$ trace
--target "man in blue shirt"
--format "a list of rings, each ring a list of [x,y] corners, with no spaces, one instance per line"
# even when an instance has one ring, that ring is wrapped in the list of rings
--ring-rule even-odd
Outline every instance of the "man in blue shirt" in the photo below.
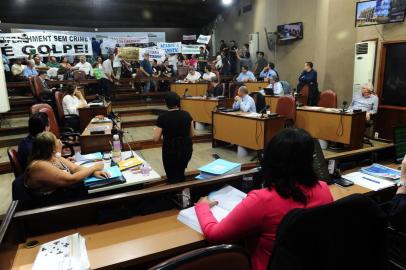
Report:
[[[27,65],[25,69],[24,69],[22,74],[24,78],[28,78],[33,76],[37,76],[38,74],[37,70],[35,68],[33,60],[29,60],[28,62],[27,60]]]
[[[50,126],[49,125],[49,120],[47,114],[43,112],[39,112],[32,115],[29,119],[28,127],[29,135],[20,142],[18,146],[18,150],[17,154],[19,162],[23,170],[28,166],[28,159],[31,154],[31,151],[34,138],[40,133],[44,131],[49,131]]]
[[[152,66],[149,60],[149,53],[145,53],[144,55],[144,59],[140,62],[140,69],[143,74],[148,78],[152,76],[153,72]],[[144,93],[148,93],[150,90],[150,85],[151,81],[150,80],[146,80],[145,83],[143,90]]]
[[[244,65],[241,72],[237,78],[236,80],[239,82],[255,82],[256,80],[255,76],[250,70],[249,72],[248,66]]]
[[[278,77],[278,75],[276,71],[274,70],[275,66],[272,62],[265,67],[259,75],[259,77],[264,79],[264,81],[268,81],[268,80],[271,76],[276,77]]]
[[[378,109],[379,101],[378,97],[373,93],[373,85],[369,83],[362,85],[362,90],[354,95],[350,108],[354,110],[360,110],[364,112],[366,112],[366,121],[369,122],[371,118],[371,114],[372,115],[376,114]]]
[[[256,112],[256,107],[254,99],[250,96],[248,94],[249,92],[247,87],[246,86],[242,86],[238,89],[238,93],[236,97],[235,96],[235,101],[232,108],[235,110],[239,110],[243,112]]]
[[[311,62],[305,62],[304,69],[300,76],[299,77],[299,81],[300,83],[309,84],[313,83],[317,84],[317,70],[316,72],[313,68],[313,63]]]

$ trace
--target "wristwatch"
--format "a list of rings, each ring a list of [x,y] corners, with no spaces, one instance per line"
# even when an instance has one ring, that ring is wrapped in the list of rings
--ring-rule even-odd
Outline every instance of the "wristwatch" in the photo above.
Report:
[[[397,185],[397,187],[406,187],[406,182],[400,181],[399,182]]]

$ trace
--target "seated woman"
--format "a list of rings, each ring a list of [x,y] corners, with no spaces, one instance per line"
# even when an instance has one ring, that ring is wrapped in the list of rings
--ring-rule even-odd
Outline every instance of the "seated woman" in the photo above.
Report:
[[[98,163],[90,167],[85,167],[77,165],[66,159],[60,156],[62,145],[61,141],[57,139],[53,133],[45,131],[37,135],[33,141],[32,152],[30,159],[30,162],[24,174],[24,185],[33,196],[38,197],[45,197],[63,189],[74,185],[80,182],[87,177],[93,175],[100,178],[108,178],[109,174],[103,171],[103,163]]]
[[[201,198],[195,207],[196,214],[205,237],[209,242],[222,243],[229,243],[244,239],[251,256],[252,270],[266,270],[275,242],[277,229],[284,216],[294,208],[309,208],[331,203],[333,199],[327,184],[318,180],[313,168],[314,140],[305,130],[289,128],[283,130],[273,137],[266,148],[262,164],[265,188],[253,191],[220,222],[215,219],[210,209],[216,202],[209,201],[207,197]]]
[[[191,67],[189,68],[189,72],[188,74],[184,80],[185,83],[195,83],[199,81],[201,77],[201,75],[200,73],[195,71],[195,68]]]
[[[87,102],[80,91],[72,85],[68,85],[65,89],[65,95],[63,99],[62,104],[65,116],[66,115],[74,115],[79,116],[78,108],[82,108],[87,106]],[[80,126],[79,117],[69,117],[68,119],[67,117],[65,124],[70,127],[74,129],[75,131],[79,131],[80,130]]]

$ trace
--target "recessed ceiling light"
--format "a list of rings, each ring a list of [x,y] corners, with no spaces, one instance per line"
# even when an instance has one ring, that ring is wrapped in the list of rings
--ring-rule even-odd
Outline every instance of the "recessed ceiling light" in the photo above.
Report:
[[[233,0],[222,0],[223,5],[228,5],[232,4]]]

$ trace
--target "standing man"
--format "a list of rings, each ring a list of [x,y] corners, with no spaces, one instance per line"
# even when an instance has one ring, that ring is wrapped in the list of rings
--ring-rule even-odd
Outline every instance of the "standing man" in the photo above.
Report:
[[[297,87],[298,92],[300,93],[300,92],[303,87],[303,86],[308,85],[309,87],[309,95],[308,102],[309,106],[316,106],[318,102],[319,95],[317,79],[317,71],[313,69],[313,63],[311,62],[305,62],[303,71],[302,72],[299,77],[299,83]]]
[[[239,110],[243,112],[256,112],[256,107],[254,99],[250,96],[248,94],[249,92],[247,87],[246,86],[242,86],[238,89],[238,93],[236,97],[235,96],[235,101],[232,108],[235,110]]]
[[[266,59],[264,57],[264,52],[260,51],[259,50],[256,54],[257,60],[254,66],[254,73],[256,77],[258,77],[262,71],[266,68],[268,64]]]
[[[104,94],[107,100],[111,100],[111,96],[114,86],[114,79],[113,68],[114,54],[110,54],[108,58],[103,62],[102,67],[102,77],[100,80],[101,88],[103,92],[99,94]]]
[[[163,163],[167,178],[168,183],[173,183],[180,182],[185,180],[184,172],[192,156],[193,148],[192,136],[194,135],[193,120],[189,113],[180,109],[180,99],[179,95],[173,92],[168,92],[165,98],[165,101],[168,108],[167,112],[159,116],[157,122],[157,126],[154,130],[153,141],[158,142],[163,136],[162,157]]]
[[[143,74],[147,77],[147,81],[146,79],[143,90],[144,93],[149,93],[150,89],[150,83],[151,85],[150,77],[152,76],[153,72],[153,70],[151,64],[149,60],[149,53],[145,53],[144,55],[144,59],[140,62],[140,69]]]
[[[95,37],[92,37],[92,46],[93,54],[93,58],[96,60],[99,55],[100,57],[100,48],[101,50],[100,46],[101,44],[97,41]]]
[[[208,56],[207,52],[206,52],[204,47],[200,47],[200,52],[198,56],[197,55],[198,65],[198,73],[199,71],[202,75],[205,71],[205,67],[207,66]]]
[[[238,48],[235,41],[233,40],[231,40],[230,45],[229,53],[231,69],[231,75],[234,75],[238,73],[238,65],[239,67],[238,60],[238,55],[237,57],[238,52]]]
[[[228,47],[224,40],[221,40],[220,43],[220,49],[219,47],[220,52],[221,52],[225,51]]]

